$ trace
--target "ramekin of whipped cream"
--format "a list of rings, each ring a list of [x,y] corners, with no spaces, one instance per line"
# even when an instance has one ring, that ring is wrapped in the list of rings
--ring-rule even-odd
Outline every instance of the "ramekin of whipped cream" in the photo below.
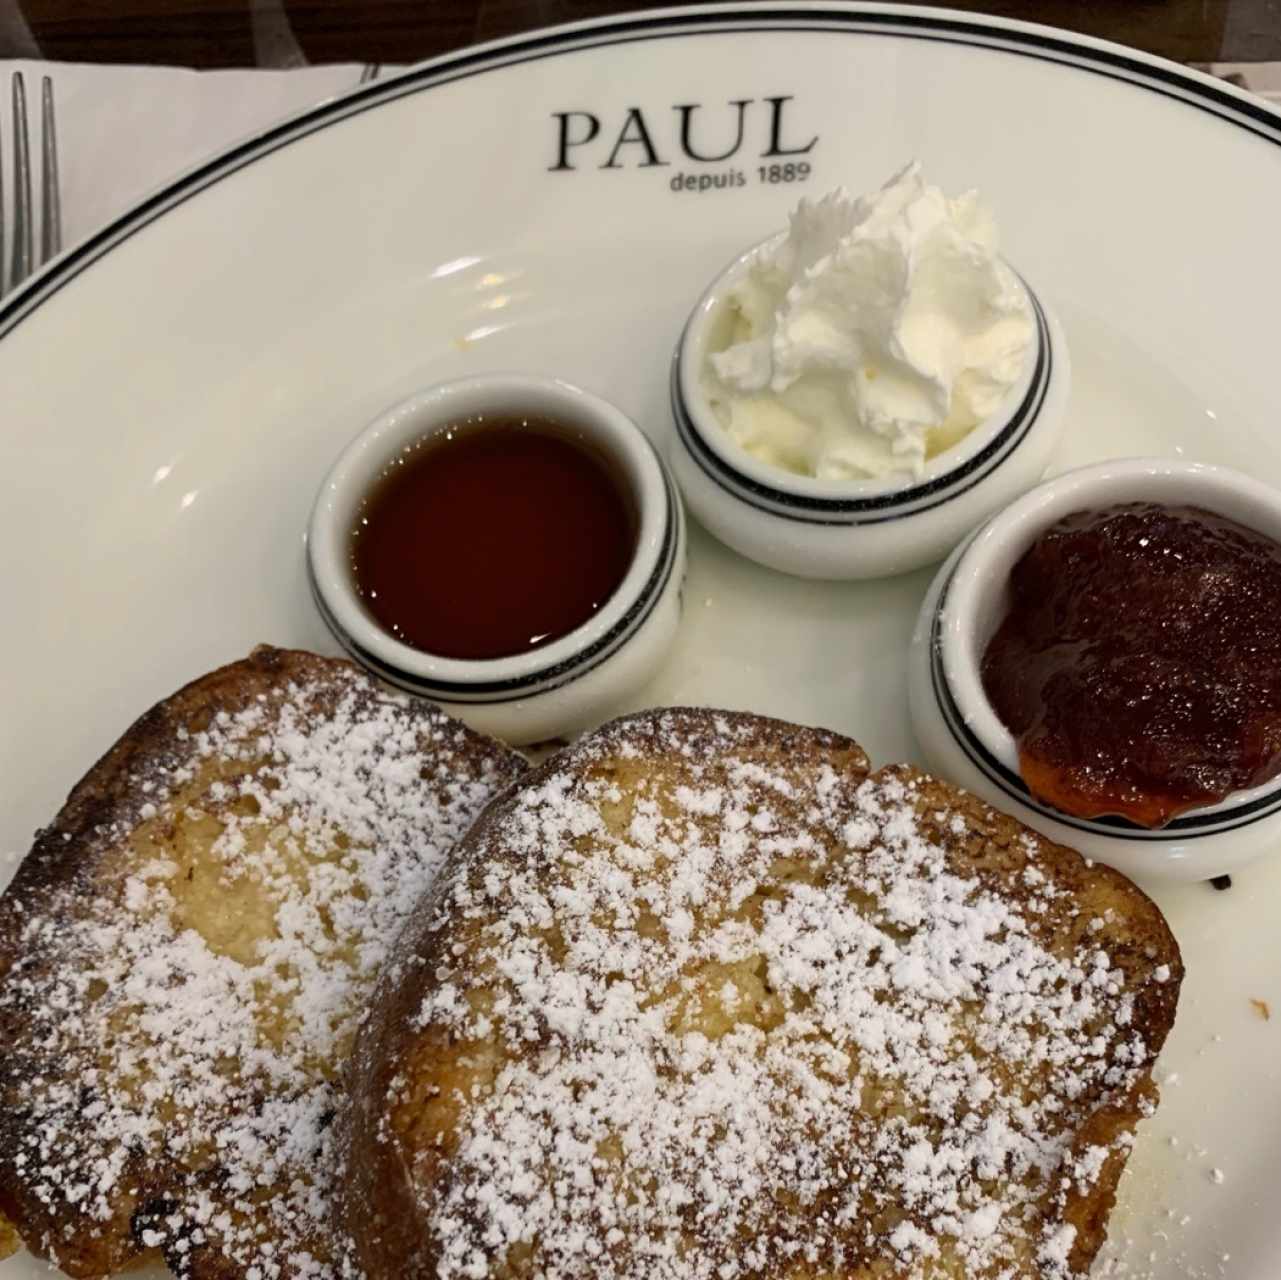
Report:
[[[842,189],[796,206],[788,228],[742,254],[714,281],[694,310],[677,350],[673,374],[673,467],[693,514],[723,542],[773,568],[817,578],[866,578],[902,572],[940,559],[977,523],[1040,479],[1062,426],[1070,377],[1062,328],[1041,298],[999,254],[994,218],[974,191],[952,199],[927,182],[913,161],[877,191],[855,198]]]

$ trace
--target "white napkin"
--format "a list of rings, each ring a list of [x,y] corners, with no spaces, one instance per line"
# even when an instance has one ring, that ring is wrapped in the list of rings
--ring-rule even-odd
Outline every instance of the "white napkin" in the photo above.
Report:
[[[11,71],[23,71],[32,137],[34,185],[39,186],[39,114],[41,77],[49,74],[54,84],[64,247],[68,247],[104,225],[171,178],[229,144],[356,85],[362,69],[357,65],[337,65],[281,71],[245,70],[199,72],[183,69],[0,60],[0,146],[8,188],[12,161],[8,116]]]
[[[1221,63],[1211,64],[1210,69],[1214,74],[1224,76],[1235,73],[1244,77],[1250,90],[1275,106],[1281,107],[1281,62]]]

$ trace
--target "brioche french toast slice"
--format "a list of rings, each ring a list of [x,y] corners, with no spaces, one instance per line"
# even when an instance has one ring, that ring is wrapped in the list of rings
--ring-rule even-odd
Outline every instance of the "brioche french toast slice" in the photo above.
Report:
[[[1085,1276],[1100,1244],[1137,1121],[1155,1105],[1152,1064],[1172,1023],[1182,972],[1178,948],[1156,906],[1124,877],[1051,843],[958,789],[900,766],[869,775],[863,752],[849,739],[748,715],[676,709],[625,717],[552,758],[492,805],[453,854],[427,910],[405,932],[349,1065],[350,1109],[340,1118],[344,1214],[368,1280],[594,1277],[602,1280],[1059,1280]]]
[[[248,658],[200,678],[142,716],[78,785],[51,826],[43,830],[0,901],[0,1213],[10,1216],[27,1247],[76,1277],[110,1276],[141,1258],[161,1257],[176,1273],[202,1280],[291,1280],[352,1274],[332,1213],[332,1129],[339,1071],[393,941],[449,850],[496,791],[523,771],[522,759],[429,706],[381,689],[349,662],[261,647]]]

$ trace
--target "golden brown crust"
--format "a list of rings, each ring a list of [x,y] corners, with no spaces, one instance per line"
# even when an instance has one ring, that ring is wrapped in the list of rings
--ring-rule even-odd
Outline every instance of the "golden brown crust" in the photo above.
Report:
[[[462,1275],[525,1276],[553,1263],[572,1272],[575,1256],[599,1276],[676,1275],[635,1252],[659,1242],[674,1246],[689,1274],[795,1280],[839,1274],[846,1280],[916,1276],[911,1232],[944,1248],[936,1274],[965,1274],[975,1280],[1007,1272],[1024,1280],[1085,1275],[1101,1243],[1134,1126],[1155,1100],[1150,1069],[1173,1020],[1182,969],[1177,946],[1156,906],[1124,877],[1044,839],[966,793],[902,766],[868,775],[862,750],[840,736],[731,713],[679,710],[628,716],[548,761],[495,802],[455,851],[437,903],[402,938],[395,975],[384,981],[348,1072],[351,1107],[341,1123],[346,1173],[341,1204],[369,1280]],[[935,1227],[939,1214],[877,1180],[902,1174],[895,1138],[889,1154],[867,1155],[903,1118],[905,1091],[868,1056],[860,1070],[875,1085],[850,1123],[849,1160],[865,1169],[858,1231],[832,1229],[841,1189],[813,1181],[813,1204],[797,1217],[784,1179],[776,1211],[761,1191],[743,1229],[757,1251],[725,1254],[724,1238],[697,1216],[697,1201],[724,1195],[723,1185],[694,1192],[693,1216],[629,1220],[614,1241],[608,1222],[566,1207],[574,1194],[538,1186],[548,1156],[527,1163],[536,1184],[505,1200],[503,1180],[521,1159],[511,1126],[534,1115],[529,1142],[551,1125],[567,1135],[589,1130],[609,1157],[589,1174],[636,1188],[634,1160],[648,1179],[645,1150],[613,1163],[628,1139],[617,1114],[601,1128],[600,1114],[554,1118],[545,1063],[582,1050],[583,1035],[547,1023],[545,996],[529,997],[504,965],[530,930],[546,941],[551,973],[567,970],[590,986],[594,975],[565,957],[573,942],[564,913],[510,924],[515,882],[538,885],[552,904],[582,891],[583,881],[566,871],[606,847],[582,815],[602,814],[612,839],[642,793],[670,818],[677,788],[723,788],[729,763],[761,767],[762,785],[738,783],[754,814],[769,800],[770,832],[813,836],[825,853],[795,854],[745,909],[758,928],[794,882],[822,890],[845,863],[874,864],[838,834],[888,802],[912,810],[912,839],[941,852],[954,884],[950,907],[983,900],[1021,920],[1046,970],[1070,974],[1105,947],[1124,1026],[1082,1013],[1081,1029],[1048,1041],[1057,1056],[1039,1075],[1002,1062],[998,1047],[966,1044],[984,1071],[1012,1070],[1010,1085],[1043,1100],[1074,1078],[1063,1048],[1105,1030],[1116,1075],[1085,1071],[1060,1128],[1049,1106],[1041,1119],[1060,1171],[1043,1182],[1025,1170],[1019,1211],[1031,1223],[1002,1257],[971,1253]],[[683,969],[680,983],[644,990],[641,1005],[714,1040],[725,1028],[698,1003],[729,969],[699,963]],[[803,1014],[804,997],[783,984],[752,1007],[763,1028]],[[931,1119],[916,1102],[911,1133],[944,1152],[965,1115]],[[810,1115],[770,1157],[776,1163],[827,1148]],[[713,845],[722,817],[705,815],[695,794],[680,814],[681,824],[702,824],[701,848]],[[879,841],[898,837],[904,818],[881,812]],[[555,815],[562,796],[586,801],[578,816]],[[978,986],[997,1001],[1004,979],[992,972]],[[816,1242],[842,1250],[841,1261],[804,1251]],[[653,1166],[680,1180],[682,1165],[653,1156]],[[656,926],[651,945],[673,948],[675,935]],[[477,1253],[450,1256],[447,1247],[461,1235]],[[578,836],[525,838],[556,824]],[[709,930],[719,888],[713,877],[705,908]],[[1039,1014],[1013,1028],[1047,1035]],[[538,1014],[516,1034],[522,1001]],[[579,1078],[574,1097],[594,1092],[597,1080]],[[956,1024],[971,1034],[977,1025],[973,1007]],[[913,928],[894,926],[885,938],[907,940]],[[518,1245],[483,1245],[492,1231]],[[793,796],[780,797],[779,780],[796,784]],[[555,1210],[529,1208],[544,1193]],[[691,1165],[716,1167],[707,1151]],[[487,1128],[501,1105],[508,1120]],[[638,1133],[647,1120],[626,1113]],[[447,1211],[450,1236],[438,1233]]]
[[[15,1227],[0,1213],[0,1261],[8,1257],[17,1251],[21,1244]]]
[[[193,1228],[193,1203],[223,1212],[235,1239],[257,1238],[275,1189],[269,1177],[259,1205],[228,1185],[235,1159],[213,1155],[213,1141],[176,1152],[165,1147],[198,1121],[212,1134],[235,1135],[245,1113],[308,1100],[337,1071],[346,1033],[304,1040],[299,1027],[308,1020],[356,1016],[321,1006],[338,974],[350,1000],[364,981],[353,967],[365,898],[331,886],[322,902],[308,877],[351,875],[358,895],[368,895],[372,866],[360,843],[387,828],[371,797],[406,796],[421,810],[423,850],[462,831],[492,793],[524,768],[518,756],[421,704],[384,692],[347,661],[266,647],[194,681],[141,716],[75,787],[52,824],[41,832],[0,901],[0,1209],[12,1218],[28,1247],[74,1276],[108,1276],[161,1248],[176,1271],[205,1280],[242,1280],[253,1263],[253,1248],[230,1249],[214,1224]],[[296,907],[355,915],[323,924],[323,951],[309,961],[299,953],[282,990],[261,995],[272,976],[236,989],[262,1001],[227,1064],[181,1042],[183,984],[200,990],[214,1021],[236,1003],[216,981],[234,982],[238,963],[253,968],[259,946],[278,946],[282,975],[291,963],[272,912]],[[108,972],[114,958],[95,951],[94,930],[127,939],[132,918],[159,939],[141,959],[170,966],[176,977],[125,996],[67,983],[76,970]],[[283,793],[295,762],[313,784],[352,789],[314,804],[302,788],[285,802],[278,826],[253,828],[258,801],[234,798],[237,787],[261,785],[264,805]],[[329,1224],[314,1218],[280,1249],[334,1262]],[[143,1099],[149,1067],[137,1068],[138,1055],[165,1066],[156,1078],[178,1101]],[[212,839],[233,830],[249,834],[249,856],[211,853]],[[259,1056],[293,1082],[278,1099],[266,1079],[255,1083]],[[272,855],[287,874],[264,898],[271,878],[249,864]],[[421,777],[378,777],[382,764],[421,762]],[[209,1081],[228,1079],[227,1116],[219,1123]],[[351,752],[350,777],[319,756]],[[133,1046],[128,1086],[112,1068]],[[184,931],[201,940],[178,955],[171,940]],[[294,1178],[295,1155],[283,1156],[277,1178]],[[306,1273],[306,1264],[285,1259],[281,1277]],[[401,841],[419,819],[417,812],[393,832]],[[418,855],[408,847],[397,852],[407,871]],[[92,1087],[85,1073],[101,1067],[105,1080]],[[125,1125],[136,1122],[144,1135],[124,1139]],[[344,814],[360,820],[360,833],[344,828]],[[308,827],[312,807],[332,809]],[[33,1152],[55,1171],[42,1178]],[[92,1103],[99,1122],[79,1115]]]
[[[78,901],[94,891],[104,858],[117,846],[117,828],[136,824],[145,796],[138,783],[172,768],[185,754],[178,735],[204,729],[216,708],[235,713],[290,680],[312,681],[325,676],[329,660],[309,653],[259,646],[250,656],[193,680],[170,697],[143,713],[74,786],[53,822],[36,833],[35,842],[0,899],[0,984],[23,954],[22,927],[34,906],[65,896],[59,908],[75,914]],[[79,1232],[67,1222],[64,1206],[47,1204],[11,1163],[32,1118],[12,1101],[22,1095],[28,1073],[23,1048],[29,1025],[21,1004],[0,1002],[0,1043],[10,1047],[0,1059],[0,1086],[5,1104],[0,1110],[0,1204],[22,1227],[22,1234],[32,1251],[47,1257],[42,1240],[56,1241],[59,1266],[71,1276],[113,1275],[145,1251],[131,1228],[137,1206],[161,1196],[166,1175],[137,1154],[128,1158],[130,1194],[117,1197],[111,1218],[90,1231]]]
[[[422,1233],[419,1209],[402,1152],[377,1138],[385,1118],[380,1107],[394,1078],[403,1073],[421,1047],[410,1024],[435,959],[449,944],[445,935],[433,929],[431,913],[424,910],[402,936],[393,968],[381,983],[348,1071],[350,1105],[341,1119],[347,1150],[340,1205],[360,1251],[357,1261],[374,1280],[434,1275],[434,1256]],[[486,856],[515,867],[521,857],[498,844],[503,819],[520,793],[535,789],[568,767],[611,776],[627,787],[632,768],[647,772],[668,755],[673,734],[680,739],[685,762],[714,760],[726,750],[724,725],[731,725],[743,758],[800,779],[810,773],[814,759],[825,759],[851,779],[866,776],[869,762],[860,745],[839,734],[752,714],[677,707],[621,717],[547,760],[498,797],[453,853],[455,871]],[[633,758],[618,755],[622,743]]]
[[[958,787],[904,764],[879,769],[877,779],[897,778],[914,785],[918,815],[923,829],[941,841],[948,835],[933,814],[963,815],[968,834],[950,855],[973,869],[989,884],[1026,901],[1029,896],[1013,879],[1031,860],[1061,886],[1077,910],[1062,939],[1066,945],[1084,945],[1090,935],[1090,922],[1113,915],[1107,926],[1108,951],[1115,967],[1122,969],[1137,1001],[1133,1024],[1142,1027],[1152,1060],[1158,1055],[1173,1024],[1183,970],[1180,948],[1159,908],[1140,887],[1114,868],[1087,861],[1075,850],[1052,841]],[[1167,965],[1170,979],[1159,984],[1144,980],[1153,963]]]
[[[1109,1152],[1097,1177],[1086,1186],[1073,1182],[1060,1213],[1077,1230],[1068,1262],[1075,1273],[1085,1276],[1106,1238],[1106,1229],[1129,1153],[1127,1137],[1155,1108],[1159,1095],[1150,1072],[1173,1024],[1184,971],[1179,947],[1158,907],[1136,884],[1110,866],[1088,864],[1077,851],[1051,841],[963,790],[906,766],[892,766],[877,773],[879,778],[896,777],[915,785],[916,805],[922,829],[940,840],[944,835],[934,813],[963,814],[967,827],[965,842],[955,853],[993,886],[1003,883],[1018,893],[1016,873],[1026,867],[1030,848],[1033,863],[1062,886],[1078,911],[1064,926],[1062,945],[1079,949],[1089,945],[1091,921],[1107,920],[1106,939],[1109,958],[1123,973],[1136,1002],[1131,1025],[1142,1032],[1145,1042],[1145,1067],[1131,1089],[1121,1097],[1100,1103],[1084,1120],[1072,1148],[1074,1160],[1093,1147]],[[1168,966],[1169,979],[1160,983],[1146,980],[1155,963]]]
[[[138,783],[176,765],[190,749],[177,735],[205,729],[217,709],[233,714],[252,704],[259,696],[270,696],[290,681],[305,683],[325,680],[337,661],[307,652],[259,646],[245,659],[235,661],[193,680],[165,700],[143,713],[74,786],[52,824],[41,829],[0,900],[0,980],[19,954],[15,919],[21,902],[39,899],[58,887],[90,884],[104,853],[113,847],[112,833],[123,824],[137,823],[139,810],[147,798]]]

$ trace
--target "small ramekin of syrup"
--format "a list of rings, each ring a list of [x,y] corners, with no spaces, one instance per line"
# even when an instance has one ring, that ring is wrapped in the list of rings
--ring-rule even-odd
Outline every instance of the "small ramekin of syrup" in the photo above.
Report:
[[[319,491],[308,532],[308,566],[314,599],[334,635],[357,660],[391,683],[437,702],[480,729],[515,743],[537,742],[590,724],[636,692],[654,673],[675,635],[685,560],[684,516],[663,462],[642,431],[614,405],[560,380],[497,373],[438,385],[388,410],[355,439],[334,465]]]
[[[1209,879],[1281,847],[1281,541],[1281,494],[1251,478],[1222,468],[1172,459],[1129,459],[1083,468],[1047,481],[983,526],[941,569],[925,600],[913,642],[909,694],[914,727],[929,764],[1050,836],[1139,878]]]

